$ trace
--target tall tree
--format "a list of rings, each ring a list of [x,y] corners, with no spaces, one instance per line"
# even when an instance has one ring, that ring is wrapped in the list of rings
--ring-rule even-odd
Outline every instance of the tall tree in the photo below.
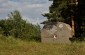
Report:
[[[75,20],[74,18],[75,24],[74,22],[75,26],[75,37],[77,37],[79,39],[85,36],[84,32],[85,34],[85,1],[83,0],[50,0],[54,2],[53,3],[49,8],[49,13],[44,14],[43,16],[47,17],[48,20],[43,22],[43,24],[45,24],[49,22],[55,22],[60,21],[70,24],[72,26],[71,16],[74,16]]]

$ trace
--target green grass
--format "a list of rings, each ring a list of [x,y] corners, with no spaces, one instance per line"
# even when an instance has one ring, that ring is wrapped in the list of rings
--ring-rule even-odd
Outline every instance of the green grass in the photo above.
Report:
[[[31,41],[30,42],[21,40],[20,39],[16,39],[11,37],[6,38],[4,37],[0,37],[0,55],[85,55],[85,43],[84,42],[80,43],[66,44],[50,44],[42,43]]]

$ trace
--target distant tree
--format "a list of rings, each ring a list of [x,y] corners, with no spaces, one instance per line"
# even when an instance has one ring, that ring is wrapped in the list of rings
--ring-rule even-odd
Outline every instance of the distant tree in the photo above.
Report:
[[[15,36],[13,37],[18,38],[26,40],[40,40],[40,29],[39,25],[34,25],[30,23],[25,21],[26,20],[23,20],[21,15],[19,11],[16,10],[14,11],[9,14],[8,15],[8,19],[2,20],[0,20],[0,30],[2,30],[2,32],[1,33],[6,36]]]

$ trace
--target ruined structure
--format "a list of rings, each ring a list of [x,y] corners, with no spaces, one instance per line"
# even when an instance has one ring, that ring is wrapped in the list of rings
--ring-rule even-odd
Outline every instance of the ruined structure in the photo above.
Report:
[[[73,34],[72,30],[70,26],[70,25],[67,24],[62,22],[57,22],[55,23],[49,23],[45,25],[41,32],[41,38],[42,42],[47,43],[71,43],[69,39],[70,38],[72,38]]]

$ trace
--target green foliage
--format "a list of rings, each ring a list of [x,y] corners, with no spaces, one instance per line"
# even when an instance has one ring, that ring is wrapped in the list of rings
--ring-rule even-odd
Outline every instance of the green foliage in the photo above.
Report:
[[[20,13],[18,12],[20,11],[15,10],[17,11],[11,12],[8,16],[9,18],[4,20],[0,20],[0,31],[1,29],[0,33],[4,35],[5,36],[15,36],[13,37],[18,38],[26,40],[40,40],[40,29],[39,25],[34,25],[30,23],[28,23],[24,20],[22,18]]]
[[[64,22],[64,19],[61,14],[63,10],[67,8],[67,0],[54,0],[53,3],[49,8],[49,13],[44,14],[44,15],[42,16],[47,17],[49,23],[50,22],[55,22],[60,21]]]
[[[53,3],[49,8],[49,13],[46,13],[42,16],[47,17],[47,20],[43,22],[42,23],[42,24],[46,24],[50,22],[58,22],[58,21],[67,23],[68,24],[71,26],[72,26],[72,21],[71,17],[74,16],[75,32],[75,39],[82,40],[85,38],[85,0],[80,0],[78,1],[78,5],[75,4],[75,0],[52,0],[53,2]]]

